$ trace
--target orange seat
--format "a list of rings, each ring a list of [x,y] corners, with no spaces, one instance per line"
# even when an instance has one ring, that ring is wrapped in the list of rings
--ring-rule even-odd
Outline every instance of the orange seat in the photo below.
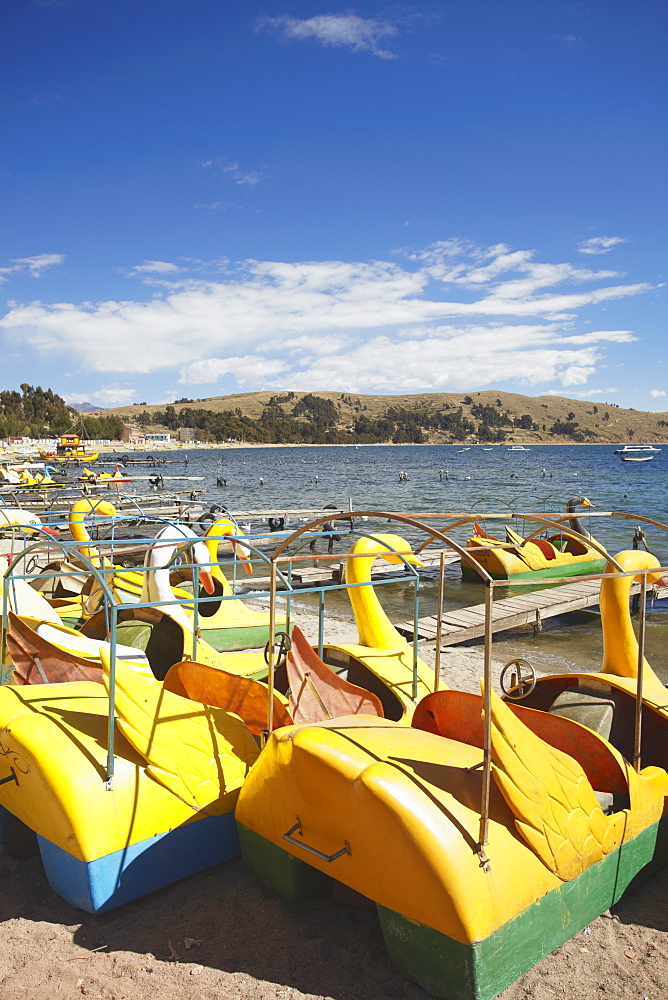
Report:
[[[6,644],[14,666],[11,679],[13,684],[20,685],[88,680],[102,682],[102,665],[61,649],[42,637],[13,612],[9,610]]]
[[[363,714],[384,717],[382,703],[376,695],[342,678],[323,662],[314,651],[299,628],[295,625],[292,632],[292,646],[286,660],[286,668],[290,694],[289,699],[290,709],[295,723],[313,723],[348,715]]]
[[[267,688],[265,684],[243,676],[239,676],[209,665],[189,660],[177,663],[170,667],[163,682],[165,689],[193,701],[228,711],[240,716],[254,735],[260,735],[267,727]],[[273,719],[278,727],[290,725],[293,721],[284,704],[274,695]]]

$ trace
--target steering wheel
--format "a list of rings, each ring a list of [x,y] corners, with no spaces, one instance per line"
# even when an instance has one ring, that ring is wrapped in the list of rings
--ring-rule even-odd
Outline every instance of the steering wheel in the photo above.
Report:
[[[508,662],[502,669],[499,681],[503,693],[509,700],[520,700],[529,695],[534,689],[536,685],[536,670],[528,660],[517,658]],[[507,676],[510,670],[510,686],[506,684]]]
[[[273,644],[271,639],[266,643],[264,650],[264,657],[265,661],[269,666],[269,651],[272,645],[276,647],[274,662],[274,669],[276,670],[283,665],[291,648],[291,639],[287,632],[276,632],[274,637]]]

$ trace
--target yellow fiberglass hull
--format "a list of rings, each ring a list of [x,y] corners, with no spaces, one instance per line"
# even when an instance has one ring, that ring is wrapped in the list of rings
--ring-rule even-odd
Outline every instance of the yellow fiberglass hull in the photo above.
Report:
[[[239,789],[249,767],[243,758],[254,744],[241,720],[231,715],[227,742],[220,739],[221,782],[217,792],[203,809],[196,810],[152,775],[146,761],[117,729],[115,743],[115,773],[108,787],[105,781],[107,757],[108,698],[101,683],[83,682],[0,688],[0,812],[7,827],[15,816],[37,833],[46,873],[52,887],[73,905],[94,912],[106,911],[238,853],[233,813]],[[177,703],[196,719],[210,710],[179,698]],[[161,690],[155,681],[144,681],[157,691]],[[188,713],[181,713],[186,725]]]
[[[668,779],[664,770],[653,767],[638,775],[602,740],[596,751],[607,756],[631,798],[631,807],[600,821],[616,838],[604,843],[603,853],[579,858],[577,873],[567,878],[533,849],[521,833],[515,807],[495,779],[491,787],[488,837],[483,856],[479,853],[482,752],[474,743],[357,715],[317,726],[286,727],[272,736],[242,789],[236,812],[244,861],[263,879],[293,901],[330,893],[332,879],[343,883],[376,902],[390,959],[398,970],[434,994],[453,1000],[488,1000],[614,902],[639,870],[655,859]],[[480,729],[481,699],[475,711]]]
[[[603,572],[607,561],[593,548],[580,543],[571,545],[574,551],[561,551],[546,540],[538,540],[501,548],[502,543],[492,539],[474,536],[467,543],[470,556],[496,580],[561,577]],[[462,575],[464,579],[479,582],[481,577],[474,568],[462,560]]]

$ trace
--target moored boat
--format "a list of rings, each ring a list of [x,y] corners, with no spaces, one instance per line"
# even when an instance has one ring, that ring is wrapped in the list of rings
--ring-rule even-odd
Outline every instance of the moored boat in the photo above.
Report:
[[[354,716],[312,726],[287,727],[274,732],[241,790],[236,813],[243,856],[249,867],[292,902],[329,895],[336,880],[375,901],[390,961],[399,972],[437,996],[453,1000],[489,1000],[619,899],[640,873],[645,876],[667,860],[665,803],[668,792],[668,713],[663,686],[639,658],[627,605],[631,576],[606,578],[600,599],[606,646],[601,673],[543,678],[522,705],[503,702],[491,691],[491,670],[486,669],[483,696],[448,690],[432,693],[418,705],[411,729],[370,717]],[[621,552],[607,569],[642,575],[647,584],[658,577],[658,561],[645,552]],[[634,727],[637,690],[642,692],[642,728]]]
[[[587,497],[571,497],[566,506],[568,513],[574,515],[568,519],[570,526],[578,535],[564,531],[550,533],[546,538],[534,537],[524,538],[507,525],[505,529],[505,540],[489,535],[478,523],[474,522],[475,533],[467,543],[467,550],[470,556],[496,580],[513,580],[572,576],[603,571],[606,561],[606,553],[594,541],[579,520],[573,513],[578,506],[594,507]],[[462,561],[462,578],[476,583],[480,578],[474,566]]]
[[[47,460],[70,461],[81,461],[94,462],[99,456],[99,452],[88,449],[82,441],[79,435],[73,434],[66,434],[61,436],[57,443],[55,450],[49,451],[39,451],[40,458]]]
[[[656,454],[661,452],[661,449],[650,445],[630,445],[626,444],[623,448],[615,450],[613,454],[620,455],[637,455]]]

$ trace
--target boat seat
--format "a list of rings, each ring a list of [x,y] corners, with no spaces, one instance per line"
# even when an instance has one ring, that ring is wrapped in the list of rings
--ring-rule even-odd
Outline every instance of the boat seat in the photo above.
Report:
[[[615,703],[611,695],[580,685],[563,690],[548,709],[549,714],[560,716],[585,726],[605,739],[609,741],[614,717]],[[617,810],[616,797],[610,792],[595,791],[595,794],[604,813],[609,814]]]
[[[345,715],[366,714],[384,718],[383,706],[379,698],[370,691],[353,684],[338,675],[319,658],[298,627],[294,625],[291,637],[292,644],[285,663],[288,684],[290,689],[289,702],[290,711],[295,723],[310,722],[322,722]]]
[[[168,671],[163,683],[165,689],[193,701],[222,709],[240,716],[253,735],[259,737],[267,728],[267,714],[268,692],[266,685],[248,677],[235,675],[204,663],[188,660],[173,665]],[[274,693],[273,718],[275,727],[289,726],[293,721],[286,707]]]
[[[556,715],[570,719],[581,724],[592,730],[605,739],[609,740],[614,716],[615,702],[610,694],[601,692],[579,685],[574,687],[569,687],[562,691],[554,701],[548,710],[550,714]]]
[[[124,644],[146,652],[147,647],[150,640],[153,626],[151,623],[135,621],[119,621],[117,624],[117,641],[121,640]]]

